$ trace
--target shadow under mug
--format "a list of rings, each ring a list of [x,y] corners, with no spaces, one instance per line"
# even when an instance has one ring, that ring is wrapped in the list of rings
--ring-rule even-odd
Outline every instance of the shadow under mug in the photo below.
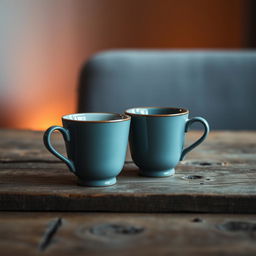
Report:
[[[140,169],[140,174],[144,176],[155,177],[164,177],[172,175],[175,173],[175,168],[179,161],[183,159],[185,155],[205,140],[209,132],[209,126],[206,120],[201,117],[196,117],[189,119],[188,118],[189,111],[181,108],[157,107],[139,107],[126,110],[125,114],[131,116],[131,123],[129,141],[132,159]],[[196,122],[198,122],[202,124],[204,128],[204,133],[199,139],[187,148],[183,148],[185,134],[191,125]]]
[[[116,177],[121,171],[124,165],[126,154],[128,141],[130,122],[130,117],[126,115],[107,113],[80,113],[78,114],[72,114],[64,116],[62,118],[63,127],[57,126],[52,126],[45,131],[44,138],[44,143],[47,149],[54,155],[66,163],[70,171],[78,177],[78,182],[80,185],[91,186],[108,186],[116,183]],[[61,132],[65,141],[67,154],[68,158],[62,155],[54,149],[50,141],[51,135],[56,130]]]

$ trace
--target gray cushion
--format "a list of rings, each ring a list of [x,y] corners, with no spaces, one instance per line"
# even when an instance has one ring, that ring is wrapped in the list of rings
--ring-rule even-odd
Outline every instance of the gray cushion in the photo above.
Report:
[[[256,129],[255,110],[256,104],[255,100],[256,92],[256,51],[133,51],[125,51],[108,51],[93,56],[82,69],[79,87],[79,112],[123,112],[128,108],[138,106],[164,106],[189,108],[191,116],[204,116],[209,122],[212,129]]]

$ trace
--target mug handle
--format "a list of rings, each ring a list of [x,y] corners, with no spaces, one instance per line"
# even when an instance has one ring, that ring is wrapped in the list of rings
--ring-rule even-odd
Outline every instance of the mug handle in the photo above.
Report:
[[[203,118],[201,117],[196,117],[189,119],[186,121],[185,128],[185,132],[188,132],[189,127],[190,127],[193,123],[198,122],[202,124],[203,124],[204,128],[204,132],[202,136],[196,141],[191,145],[184,149],[183,149],[180,160],[184,160],[183,159],[185,155],[196,147],[204,141],[208,134],[210,130],[208,122]]]
[[[51,137],[52,133],[56,130],[60,131],[65,141],[68,142],[70,141],[70,135],[68,130],[60,126],[51,126],[45,131],[43,139],[45,147],[54,155],[61,160],[68,166],[69,170],[73,173],[75,173],[75,169],[74,164],[72,161],[61,154],[55,149],[54,148],[51,143]]]

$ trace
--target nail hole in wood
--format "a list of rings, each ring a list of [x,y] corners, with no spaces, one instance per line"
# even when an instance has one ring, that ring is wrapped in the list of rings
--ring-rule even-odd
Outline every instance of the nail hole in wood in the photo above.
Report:
[[[209,166],[214,165],[212,163],[208,162],[200,162],[199,165],[204,166]]]
[[[227,222],[218,226],[221,230],[233,232],[243,231],[247,232],[246,231],[250,232],[252,231],[256,231],[256,223],[247,222],[235,221],[231,221]]]
[[[91,227],[89,231],[93,234],[95,235],[102,236],[122,235],[135,235],[143,232],[145,228],[141,227],[137,227],[132,225],[124,224],[118,224],[112,223],[110,224],[102,224]]]
[[[189,175],[184,177],[186,179],[201,179],[204,177],[200,175]]]
[[[201,218],[195,217],[197,218],[192,219],[192,222],[199,223],[203,221]]]

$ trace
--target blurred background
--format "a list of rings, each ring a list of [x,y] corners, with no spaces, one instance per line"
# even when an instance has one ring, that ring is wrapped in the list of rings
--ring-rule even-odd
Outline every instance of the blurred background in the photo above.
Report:
[[[51,125],[60,124],[60,119],[62,115],[77,111],[77,92],[79,73],[83,63],[93,54],[100,51],[117,48],[182,49],[244,49],[256,47],[256,33],[254,33],[256,24],[256,17],[255,13],[256,1],[250,0],[119,0],[0,0],[0,128],[13,128],[42,130]]]

